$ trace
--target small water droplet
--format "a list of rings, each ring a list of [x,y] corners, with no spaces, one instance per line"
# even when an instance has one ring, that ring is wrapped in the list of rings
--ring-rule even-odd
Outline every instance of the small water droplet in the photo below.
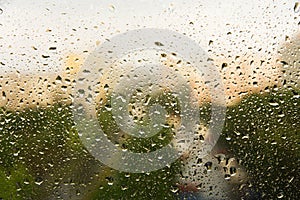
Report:
[[[1,7],[0,10],[0,16],[3,12],[3,9]]]
[[[171,192],[176,193],[178,192],[179,188],[175,187],[173,188],[171,188]]]
[[[276,145],[278,143],[276,141],[272,141],[271,144],[272,145]]]
[[[231,176],[234,176],[235,175],[237,171],[235,167],[230,167],[230,171],[229,169]]]
[[[162,43],[157,41],[156,43],[155,41],[155,45],[158,46],[164,46]]]
[[[23,183],[26,185],[29,185],[30,183],[28,179],[25,179]]]
[[[108,177],[104,178],[106,179],[108,185],[111,186],[113,185],[113,181],[114,181],[113,177]]]
[[[228,65],[227,63],[223,63],[222,65],[222,69],[226,68]]]
[[[41,177],[37,177],[35,180],[35,184],[40,185],[43,183],[43,179]]]
[[[116,11],[115,10],[115,6],[113,5],[109,5],[109,10],[112,12]]]
[[[128,187],[123,185],[122,187],[121,185],[121,190],[124,191],[128,189]]]
[[[105,105],[105,109],[109,112],[112,111],[112,107],[109,105]]]
[[[277,196],[278,199],[280,199],[284,197],[285,196],[281,193],[280,192]]]
[[[295,2],[294,8],[294,12],[297,13],[300,11],[300,2]]]
[[[226,140],[229,141],[231,140],[231,137],[226,137]]]
[[[242,136],[242,139],[249,139],[249,135],[244,135],[246,136]]]
[[[80,95],[84,95],[85,93],[86,92],[82,89],[79,89],[78,92]]]

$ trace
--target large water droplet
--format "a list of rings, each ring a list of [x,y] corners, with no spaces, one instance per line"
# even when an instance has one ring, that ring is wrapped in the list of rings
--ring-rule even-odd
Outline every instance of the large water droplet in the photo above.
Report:
[[[294,12],[297,13],[300,11],[300,2],[295,2],[294,8]]]
[[[211,171],[212,167],[212,162],[208,161],[210,162],[206,162],[204,166],[205,166],[208,171]]]
[[[279,105],[277,102],[269,102],[269,105],[276,107],[280,106]]]

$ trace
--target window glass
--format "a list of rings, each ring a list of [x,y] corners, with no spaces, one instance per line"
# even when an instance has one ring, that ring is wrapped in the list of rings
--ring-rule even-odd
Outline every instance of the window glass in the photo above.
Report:
[[[84,1],[54,0],[38,1],[0,0],[0,199],[203,199],[295,199],[299,198],[299,161],[300,101],[299,77],[300,71],[300,2],[296,0],[265,1],[261,0],[247,1],[195,0],[183,1],[107,0],[103,1],[89,0]]]

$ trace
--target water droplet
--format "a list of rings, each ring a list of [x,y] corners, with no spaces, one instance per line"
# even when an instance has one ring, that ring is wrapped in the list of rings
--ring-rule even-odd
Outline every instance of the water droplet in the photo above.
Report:
[[[3,12],[3,9],[1,7],[0,10],[0,16]]]
[[[42,55],[42,58],[49,58],[51,56],[47,55]]]
[[[23,183],[26,185],[29,185],[30,183],[28,179],[25,179]]]
[[[272,145],[276,145],[278,143],[276,141],[272,141],[271,144]]]
[[[300,2],[295,2],[294,8],[294,12],[297,13],[300,11]]]
[[[43,179],[39,177],[38,176],[35,180],[35,184],[40,185],[43,183]]]
[[[113,185],[113,182],[108,182],[108,185],[111,186]]]
[[[214,156],[217,158],[219,164],[223,161],[225,160],[226,156],[227,155],[221,153]]]
[[[285,196],[281,193],[280,192],[277,196],[278,199],[280,199],[284,197]]]
[[[206,162],[204,166],[206,167],[209,172],[212,168],[212,162]]]
[[[158,46],[165,46],[160,42],[155,42],[155,45]]]
[[[231,177],[230,174],[225,174],[224,178],[226,179],[224,180],[230,180]]]
[[[269,102],[269,105],[276,107],[280,105],[276,102]]]
[[[113,185],[113,181],[114,181],[113,177],[108,177],[104,178],[106,179],[108,185],[111,186]]]
[[[111,110],[112,112],[112,107],[109,105],[105,105],[105,109],[110,112]]]
[[[85,92],[83,89],[79,89],[78,92],[78,93],[82,95],[86,93]]]
[[[222,69],[226,68],[228,65],[227,63],[223,63],[222,65]]]
[[[179,188],[175,187],[173,187],[172,189],[171,187],[171,192],[175,193],[178,192]]]
[[[128,189],[128,187],[123,185],[122,187],[121,185],[121,190],[124,191]]]
[[[287,182],[291,183],[294,179],[294,177],[293,177]]]
[[[110,11],[113,12],[115,11],[115,6],[114,5],[110,5],[109,8]]]
[[[242,139],[249,139],[249,135],[244,135],[246,136],[242,136]]]
[[[237,171],[235,167],[230,167],[230,171],[229,169],[231,176],[234,176],[235,175]]]

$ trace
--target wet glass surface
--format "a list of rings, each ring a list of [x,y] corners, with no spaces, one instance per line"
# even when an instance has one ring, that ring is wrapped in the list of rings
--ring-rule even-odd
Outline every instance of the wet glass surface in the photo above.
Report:
[[[295,0],[285,1],[211,1],[207,0],[191,1],[79,1],[0,1],[0,199],[172,199],[299,199],[299,171],[300,91],[299,87],[300,55],[300,2]]]

